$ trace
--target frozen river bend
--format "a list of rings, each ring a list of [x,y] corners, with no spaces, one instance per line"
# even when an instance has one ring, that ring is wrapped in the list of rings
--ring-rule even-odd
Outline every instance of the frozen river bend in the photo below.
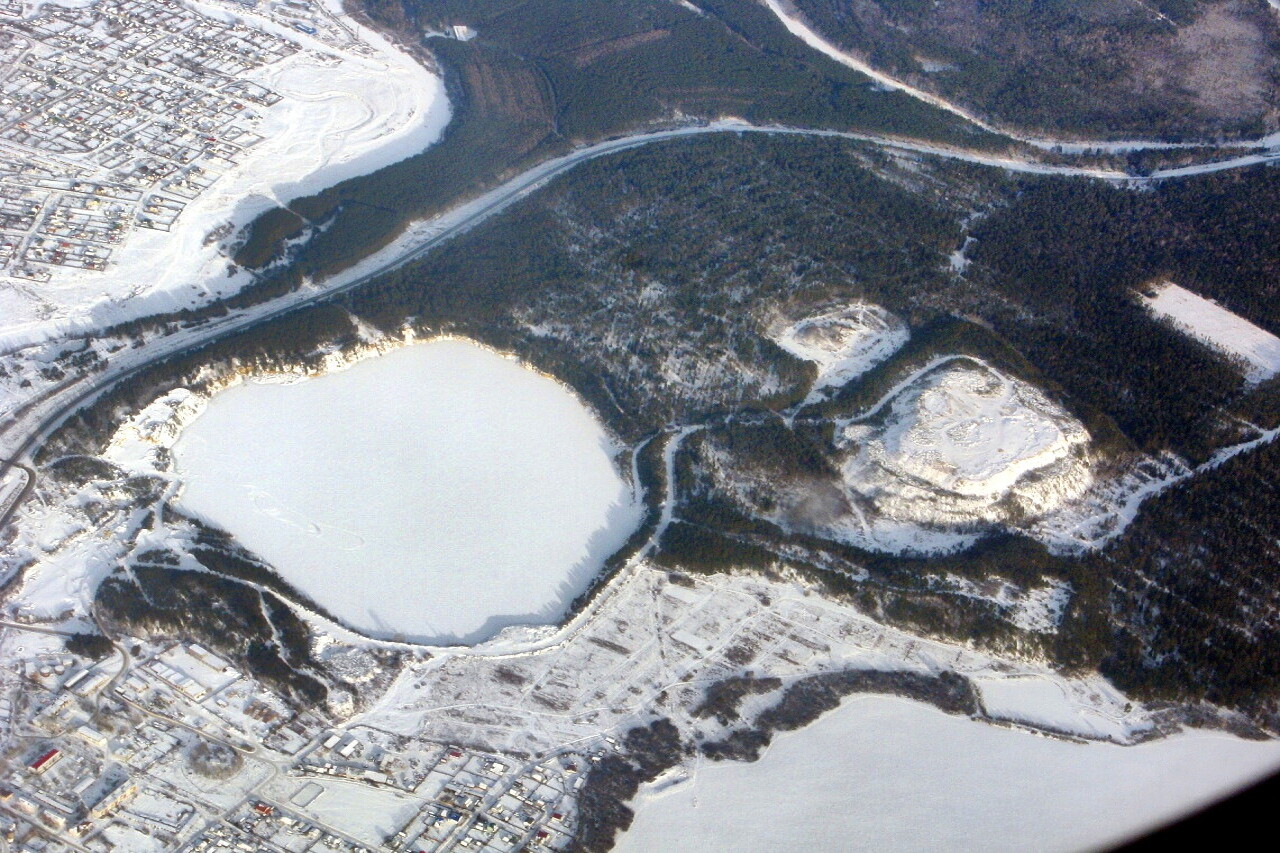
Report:
[[[435,642],[477,641],[509,625],[553,621],[639,523],[640,506],[615,467],[616,446],[590,412],[566,388],[495,353],[464,341],[446,340],[402,348],[344,371],[291,384],[245,383],[215,396],[174,447],[175,468],[185,484],[180,503],[187,510],[216,523],[269,562],[288,581],[352,627],[372,635]]]

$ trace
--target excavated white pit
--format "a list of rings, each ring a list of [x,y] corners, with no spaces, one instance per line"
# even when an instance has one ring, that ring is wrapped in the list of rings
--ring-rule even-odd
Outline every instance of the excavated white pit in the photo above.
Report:
[[[922,376],[896,394],[882,426],[851,424],[842,433],[850,449],[842,472],[849,488],[870,499],[879,513],[888,518],[929,524],[1008,520],[1011,512],[1019,517],[1038,517],[1081,493],[1093,479],[1084,455],[1090,436],[1081,424],[1035,388],[980,362],[956,360]]]
[[[867,303],[856,302],[837,309],[803,319],[776,332],[773,338],[778,345],[793,356],[815,363],[817,374],[806,403],[819,401],[833,390],[878,364],[906,343],[910,335],[904,322],[883,308]]]

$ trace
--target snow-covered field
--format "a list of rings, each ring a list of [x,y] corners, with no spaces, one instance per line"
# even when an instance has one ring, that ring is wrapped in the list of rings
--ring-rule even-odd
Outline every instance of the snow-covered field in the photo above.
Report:
[[[1157,287],[1152,295],[1144,295],[1143,300],[1149,310],[1158,317],[1167,321],[1181,331],[1217,350],[1243,362],[1247,381],[1254,383],[1260,382],[1280,373],[1280,338],[1260,328],[1247,320],[1196,294],[1172,282],[1165,282]]]
[[[805,402],[812,403],[822,399],[830,389],[838,387],[873,367],[905,344],[909,336],[905,323],[881,307],[865,303],[854,304],[796,322],[776,334],[775,341],[783,349],[795,357],[812,362],[818,367],[818,373]]]
[[[228,275],[228,260],[209,234],[227,222],[238,228],[270,207],[416,154],[438,139],[451,115],[442,80],[403,51],[343,14],[340,0],[325,0],[326,8],[354,38],[342,50],[237,3],[191,2],[191,7],[212,18],[235,17],[299,44],[304,49],[283,61],[260,68],[245,78],[283,95],[284,99],[267,110],[257,132],[266,138],[247,152],[245,158],[187,206],[170,232],[135,229],[116,251],[106,271],[98,272],[61,268],[53,280],[35,292],[0,279],[0,346],[7,347],[68,331],[99,326],[154,312],[182,309],[239,289],[248,282],[248,274]]]
[[[421,807],[421,801],[395,792],[341,780],[299,782],[296,786],[300,792],[308,786],[320,786],[321,792],[303,808],[294,800],[294,808],[327,824],[341,827],[343,831],[373,847],[379,847]],[[305,802],[305,796],[311,796],[309,791],[300,800]]]
[[[1125,696],[1099,676],[1086,680],[1087,684],[1043,678],[1037,675],[985,675],[974,680],[985,710],[992,718],[1012,721],[1052,731],[1063,732],[1100,740],[1124,741],[1128,730],[1122,717],[1116,716],[1113,710],[1126,704]],[[1094,701],[1081,701],[1081,689],[1091,691],[1099,698]]]
[[[895,520],[927,523],[1002,520],[1007,510],[1000,505],[1016,499],[1021,513],[1038,516],[1085,490],[1091,478],[1081,455],[1090,438],[1082,425],[1033,387],[979,362],[952,361],[921,372],[893,394],[884,427],[852,422],[843,428],[843,439],[851,446],[843,476],[849,488],[872,500],[881,514]]]
[[[1250,742],[1199,730],[1135,747],[1073,743],[990,726],[895,697],[855,697],[808,728],[781,736],[757,764],[700,764],[692,782],[641,797],[634,826],[619,840],[618,853],[705,851],[884,850],[1075,850],[1109,845],[1213,800],[1280,767],[1280,742]]]
[[[444,642],[479,640],[511,624],[553,621],[636,526],[640,511],[630,486],[619,478],[609,437],[580,401],[561,386],[508,359],[467,342],[449,339],[403,348],[334,374],[286,385],[252,382],[217,394],[174,445],[175,468],[184,485],[180,506],[229,530],[243,544],[273,564],[286,579],[350,625],[372,635]]]

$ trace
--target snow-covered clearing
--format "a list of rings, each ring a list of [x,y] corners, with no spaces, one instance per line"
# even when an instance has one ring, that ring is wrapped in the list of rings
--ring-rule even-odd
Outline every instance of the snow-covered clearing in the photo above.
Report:
[[[1120,741],[1126,740],[1127,728],[1121,717],[1113,712],[1126,703],[1125,696],[1100,677],[1072,682],[1053,680],[1034,675],[982,677],[975,679],[985,710],[991,717],[1031,725],[1035,727],[1094,739]],[[1082,701],[1081,690],[1090,691],[1103,701]]]
[[[339,827],[346,833],[377,849],[421,807],[421,801],[390,791],[341,780],[307,781],[297,786],[300,793],[303,788],[319,786],[322,790],[303,806],[295,800],[295,809],[326,824]],[[302,800],[313,794],[309,790]]]
[[[217,394],[174,446],[176,470],[184,485],[179,505],[231,531],[240,542],[273,564],[286,579],[356,629],[381,637],[402,636],[437,642],[478,641],[511,624],[553,621],[639,522],[640,510],[630,485],[620,480],[609,436],[578,399],[561,386],[497,354],[464,341],[448,340],[403,348],[338,373],[291,384],[252,382]]]
[[[82,507],[93,500],[92,489],[86,489],[83,494],[71,496],[70,507],[33,501],[26,503],[19,537],[4,556],[16,563],[29,555],[37,560],[22,573],[18,592],[9,603],[9,615],[22,621],[58,623],[70,618],[79,619],[81,630],[89,628],[88,607],[100,583],[115,567],[127,547],[122,543],[142,525],[145,510],[121,515],[118,523],[98,531],[90,531],[82,514],[74,511],[72,507]]]
[[[954,644],[926,639],[884,626],[846,606],[823,599],[813,584],[801,581],[771,581],[750,575],[727,575],[685,584],[672,582],[666,571],[641,562],[620,574],[586,611],[558,630],[543,629],[541,635],[508,633],[473,648],[442,650],[428,661],[411,662],[384,696],[353,723],[440,742],[485,742],[497,749],[545,751],[592,740],[651,719],[653,699],[689,737],[714,740],[727,734],[721,723],[689,714],[703,699],[708,685],[749,668],[757,677],[774,676],[785,680],[825,671],[852,669],[936,673],[947,669],[977,680],[1023,676],[1054,685],[1061,697],[1052,730],[1129,743],[1173,726],[1094,678],[1069,678],[1036,663],[999,658]],[[1016,707],[1005,714],[1037,728],[1034,706],[1021,714]]]
[[[952,253],[948,257],[948,266],[950,270],[959,275],[963,275],[972,262],[967,256],[967,252],[976,241],[976,238],[966,236],[964,242],[959,249]]]
[[[855,303],[847,306],[796,322],[777,332],[773,338],[781,348],[797,358],[812,362],[818,367],[818,374],[804,403],[811,403],[823,399],[829,390],[840,386],[878,364],[907,342],[909,335],[906,325],[897,317],[879,306],[865,303]]]
[[[1262,329],[1240,316],[1172,282],[1165,282],[1155,288],[1152,293],[1142,295],[1143,302],[1154,315],[1171,323],[1174,327],[1213,348],[1243,362],[1247,381],[1257,383],[1276,375],[1280,370],[1280,338]]]
[[[127,809],[129,813],[160,824],[172,829],[178,828],[193,815],[194,809],[188,804],[157,793],[148,791],[141,794],[130,802]]]
[[[228,260],[211,232],[227,223],[239,228],[270,207],[416,154],[438,139],[451,115],[442,79],[376,33],[344,15],[340,0],[323,0],[327,11],[352,37],[346,45],[328,44],[240,3],[192,2],[188,5],[210,18],[234,18],[297,43],[303,50],[280,62],[260,68],[244,77],[284,97],[268,109],[256,131],[265,139],[245,152],[244,159],[188,204],[170,232],[135,229],[116,250],[105,272],[60,268],[52,281],[35,289],[0,278],[0,340],[7,346],[117,322],[150,313],[180,310],[237,290],[249,282],[248,274],[228,275]]]
[[[1083,491],[1092,479],[1083,457],[1090,438],[1082,425],[1038,390],[983,363],[953,360],[918,374],[904,386],[891,392],[890,409],[882,428],[855,421],[843,427],[842,440],[851,448],[842,472],[848,488],[873,501],[878,511],[889,519],[933,524],[1004,520],[1010,499],[1019,505],[1019,514],[1040,516]]]
[[[780,851],[831,849],[956,850],[1074,850],[1106,846],[1216,799],[1280,766],[1280,743],[1245,741],[1217,733],[1191,732],[1137,747],[1072,743],[990,726],[897,698],[858,696],[802,731],[781,735],[759,763],[698,766],[693,783],[641,798],[633,827],[619,840],[618,853],[739,850]]]

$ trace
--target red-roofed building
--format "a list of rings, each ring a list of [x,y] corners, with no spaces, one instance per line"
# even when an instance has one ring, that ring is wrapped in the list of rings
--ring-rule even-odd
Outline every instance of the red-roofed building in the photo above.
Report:
[[[43,754],[29,765],[30,770],[36,773],[42,773],[54,764],[58,759],[60,755],[60,749],[54,748]]]

